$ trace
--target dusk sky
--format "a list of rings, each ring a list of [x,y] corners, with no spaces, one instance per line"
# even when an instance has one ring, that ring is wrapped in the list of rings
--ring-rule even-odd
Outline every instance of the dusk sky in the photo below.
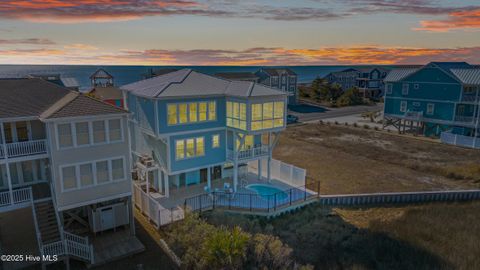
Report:
[[[333,65],[356,64],[423,64],[430,61],[464,61],[480,64],[480,0],[304,0],[288,1],[276,0],[173,0],[169,1],[91,0],[64,1],[56,0],[10,1],[2,0],[0,4],[0,64],[74,64],[123,65]]]

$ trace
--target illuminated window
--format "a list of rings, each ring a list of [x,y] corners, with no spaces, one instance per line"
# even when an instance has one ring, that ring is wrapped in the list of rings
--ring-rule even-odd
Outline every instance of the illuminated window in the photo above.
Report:
[[[237,138],[236,146],[238,151],[241,151],[250,149],[254,147],[254,139],[253,135],[247,135],[245,138],[244,144],[241,148],[240,146],[241,142],[241,138]]]
[[[179,123],[183,124],[188,122],[187,109],[187,104],[180,104],[178,105],[179,115]]]
[[[168,124],[171,125],[177,124],[177,108],[176,104],[168,104]]]
[[[199,137],[197,138],[196,139],[196,156],[203,156],[205,154],[204,139],[203,137]]]
[[[177,140],[176,143],[176,159],[181,159],[185,158],[185,147],[184,140]]]
[[[193,139],[187,139],[186,142],[186,156],[187,158],[194,157],[195,153],[195,140]]]
[[[247,129],[246,116],[247,114],[246,109],[246,105],[245,103],[233,102],[227,102],[227,126],[239,129],[245,130]]]
[[[199,103],[198,104],[198,113],[199,111],[198,121],[206,121],[207,119],[207,103],[205,102],[201,102]]]
[[[269,102],[261,104],[262,103],[256,104],[252,104],[251,109],[252,107],[252,115],[251,130],[257,130],[268,129],[276,127],[283,127],[284,123],[285,105],[283,101],[277,102]]]
[[[197,122],[197,103],[190,103],[189,106],[189,122]]]
[[[211,120],[216,120],[216,103],[213,101],[212,101],[208,103],[208,120],[213,121]]]
[[[218,134],[214,135],[212,137],[212,148],[216,148],[220,147],[220,135]]]

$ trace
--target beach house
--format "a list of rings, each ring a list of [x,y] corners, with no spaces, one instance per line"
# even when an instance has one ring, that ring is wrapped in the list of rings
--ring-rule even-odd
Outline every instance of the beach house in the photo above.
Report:
[[[385,68],[371,67],[364,67],[362,68],[350,68],[336,72],[332,72],[328,74],[324,77],[330,84],[338,84],[345,91],[353,87],[356,87],[364,98],[369,98],[374,99],[378,98],[384,94],[384,84],[383,80],[386,76],[388,72]]]
[[[187,197],[220,189],[233,193],[243,189],[251,182],[272,180],[272,152],[278,140],[280,132],[285,129],[287,95],[284,91],[248,81],[232,81],[204,74],[188,69],[183,69],[178,71],[123,86],[127,107],[131,114],[130,126],[134,163],[137,173],[135,188],[141,188],[135,195],[135,199],[140,207],[147,207],[145,201],[154,200],[161,203],[165,209],[183,205]],[[257,177],[249,177],[248,164],[255,164]],[[147,193],[150,197],[142,199],[141,194]]]
[[[409,131],[430,136],[440,137],[443,142],[462,146],[480,148],[479,129],[480,75],[480,69],[464,62],[433,62],[419,68],[397,69],[390,72],[385,79],[386,89],[384,112],[385,125],[395,127],[402,132]]]
[[[143,247],[134,236],[133,216],[131,206],[131,190],[129,138],[127,130],[127,111],[38,78],[29,79],[0,79],[0,212],[4,218],[1,222],[23,220],[27,222],[9,227],[2,222],[2,234],[10,235],[9,239],[14,239],[17,234],[22,241],[2,242],[2,252],[6,254],[21,245],[28,244],[24,235],[30,235],[29,228],[33,230],[31,242],[36,245],[32,255],[57,255],[61,259],[77,259],[92,265],[99,264],[113,259],[117,256],[123,256]]]
[[[288,94],[288,104],[296,104],[297,98],[297,89],[298,77],[296,73],[292,70],[288,68],[262,68],[254,74],[259,78],[258,82],[267,86],[274,88],[280,89]]]

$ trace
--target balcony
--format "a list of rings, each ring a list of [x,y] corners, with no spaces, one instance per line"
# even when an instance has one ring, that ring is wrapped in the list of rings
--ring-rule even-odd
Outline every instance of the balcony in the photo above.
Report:
[[[250,149],[242,150],[237,152],[239,162],[240,161],[242,161],[249,160],[261,157],[264,157],[269,155],[269,147],[266,145],[262,145]],[[233,150],[228,149],[227,152],[227,158],[232,161],[235,159]]]
[[[407,111],[404,116],[405,118],[413,120],[418,120],[422,118],[423,116],[423,111]]]
[[[472,116],[455,116],[455,120],[456,122],[469,123],[473,123],[474,119],[474,117]]]
[[[43,154],[47,154],[47,145],[46,140],[35,140],[31,141],[28,141],[11,143],[7,143],[5,149],[2,144],[0,150],[0,158],[13,158],[27,156]],[[5,150],[6,147],[6,154],[4,148]]]
[[[472,95],[465,94],[461,96],[463,97],[462,98],[461,101],[464,102],[468,102],[475,103],[480,100],[479,99],[476,95]]]

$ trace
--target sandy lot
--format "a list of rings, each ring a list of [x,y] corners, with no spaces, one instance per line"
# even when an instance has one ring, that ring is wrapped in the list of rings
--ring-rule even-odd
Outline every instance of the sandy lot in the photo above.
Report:
[[[334,194],[409,191],[430,190],[465,189],[480,188],[480,151],[445,145],[420,138],[416,138],[370,129],[312,123],[304,125],[292,126],[282,133],[278,144],[274,151],[274,158],[307,169],[307,174],[310,180],[314,179],[321,181],[321,193],[326,194]]]

